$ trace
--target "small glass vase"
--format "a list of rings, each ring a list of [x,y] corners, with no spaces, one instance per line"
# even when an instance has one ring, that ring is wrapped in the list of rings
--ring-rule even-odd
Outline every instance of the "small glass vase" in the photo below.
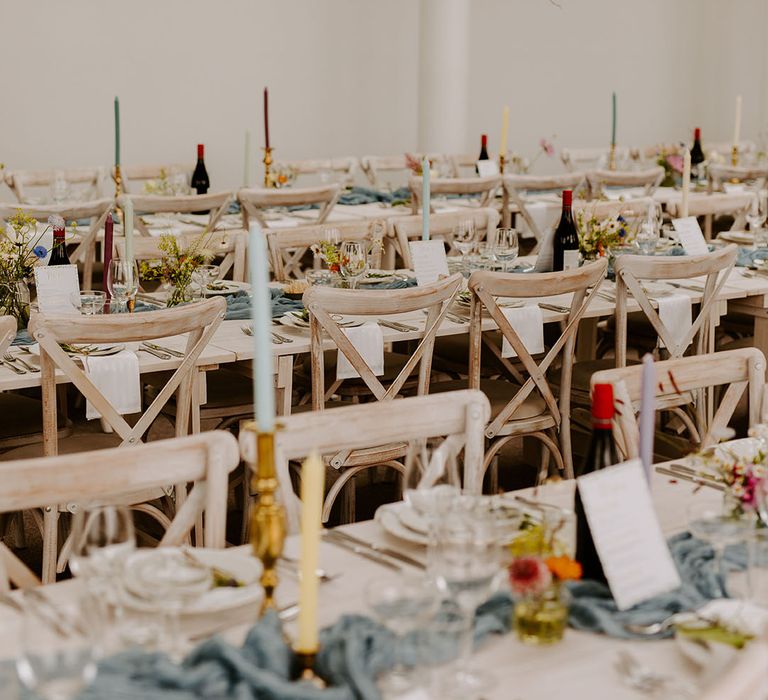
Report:
[[[179,305],[192,301],[193,297],[193,291],[189,283],[185,285],[172,285],[168,286],[168,296],[166,306],[170,308]]]
[[[567,590],[558,584],[550,585],[542,594],[523,597],[515,603],[514,612],[514,628],[519,640],[526,644],[537,645],[547,645],[562,641],[568,619],[570,596]]]
[[[0,314],[13,316],[17,321],[17,330],[22,330],[27,328],[30,315],[30,293],[29,288],[25,280],[18,280],[0,283]]]

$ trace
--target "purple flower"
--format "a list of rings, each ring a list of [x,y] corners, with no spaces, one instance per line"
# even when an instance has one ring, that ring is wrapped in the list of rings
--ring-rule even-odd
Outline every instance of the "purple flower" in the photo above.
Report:
[[[678,173],[683,173],[683,157],[679,155],[669,155],[667,158],[667,162],[674,171]]]
[[[551,142],[547,141],[544,137],[538,142],[541,148],[548,157],[552,157],[555,151],[554,146]]]
[[[33,253],[38,259],[42,259],[46,257],[48,253],[47,249],[43,245],[38,245],[33,248]]]

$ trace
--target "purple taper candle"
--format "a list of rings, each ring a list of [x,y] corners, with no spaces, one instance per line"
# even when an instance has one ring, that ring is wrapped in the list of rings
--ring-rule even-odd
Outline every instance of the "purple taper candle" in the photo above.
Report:
[[[103,289],[106,294],[107,301],[110,299],[110,292],[108,286],[108,274],[113,252],[113,229],[114,225],[112,213],[110,212],[105,220],[104,233],[104,257],[103,284]]]

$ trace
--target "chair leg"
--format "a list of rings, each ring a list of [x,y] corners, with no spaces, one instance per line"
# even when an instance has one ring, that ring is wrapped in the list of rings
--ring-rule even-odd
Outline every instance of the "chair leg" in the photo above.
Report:
[[[43,534],[42,571],[41,580],[43,584],[52,583],[56,580],[57,551],[58,545],[58,528],[59,514],[56,506],[49,506],[44,508],[43,521]]]
[[[497,453],[492,460],[488,471],[489,481],[489,494],[496,494],[499,489],[499,481],[498,477],[499,473],[499,458]]]
[[[342,524],[354,523],[356,516],[356,477],[352,476],[348,481],[344,487],[341,494],[341,508],[340,519]]]

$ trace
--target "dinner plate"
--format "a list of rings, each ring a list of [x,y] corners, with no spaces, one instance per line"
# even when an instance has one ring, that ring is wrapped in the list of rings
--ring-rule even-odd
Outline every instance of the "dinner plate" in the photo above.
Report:
[[[276,320],[283,325],[304,330],[309,330],[310,326],[309,322],[302,319],[297,312],[289,311]],[[332,314],[331,318],[336,321],[344,324],[342,328],[360,327],[365,321],[357,320],[344,321],[344,317],[337,314]]]
[[[380,270],[371,270],[361,279],[356,283],[359,285],[368,285],[390,283],[402,279],[401,276],[392,271]]]
[[[380,506],[376,511],[374,519],[387,533],[406,542],[426,547],[428,539],[426,535],[411,529],[405,525],[401,518],[402,512],[411,507],[406,503],[403,501]]]
[[[212,289],[210,284],[205,290],[205,297],[220,296],[225,296],[237,292],[241,290],[248,291],[251,289],[250,284],[243,282],[235,282],[227,280],[228,281],[220,281],[212,283],[216,288]]]
[[[724,231],[719,234],[718,238],[726,241],[745,244],[750,244],[754,243],[754,235],[752,232],[744,231]]]

